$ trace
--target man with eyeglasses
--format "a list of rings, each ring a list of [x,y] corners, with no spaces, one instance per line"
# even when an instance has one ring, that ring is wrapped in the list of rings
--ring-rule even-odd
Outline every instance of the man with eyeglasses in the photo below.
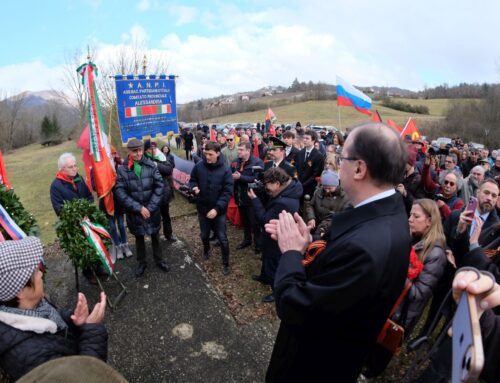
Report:
[[[50,191],[51,203],[56,214],[59,215],[61,209],[65,201],[70,201],[74,199],[86,199],[91,202],[93,202],[93,197],[83,178],[79,175],[76,163],[76,159],[72,153],[63,153],[58,160],[59,171],[57,172],[55,180],[51,183]]]
[[[222,156],[223,154],[224,164],[229,168],[231,168],[232,164],[238,159],[238,149],[236,145],[235,144],[235,138],[233,134],[227,134],[226,139],[227,145],[221,150]]]
[[[329,238],[326,243],[311,243],[311,236],[306,224],[298,214],[280,213],[279,218],[266,225],[266,231],[277,241],[282,254],[275,277],[274,290],[277,312],[281,322],[265,382],[356,382],[365,360],[373,346],[392,308],[404,287],[408,269],[411,244],[410,232],[403,200],[395,188],[403,176],[407,155],[405,146],[393,130],[382,124],[368,124],[355,128],[345,141],[340,168],[341,185],[354,208],[333,214]]]

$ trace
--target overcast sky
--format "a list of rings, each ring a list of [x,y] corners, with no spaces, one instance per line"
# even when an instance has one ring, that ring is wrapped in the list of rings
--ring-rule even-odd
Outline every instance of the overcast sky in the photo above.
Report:
[[[11,93],[28,90],[35,91],[61,87],[61,67],[73,51],[84,50],[89,45],[97,51],[94,60],[98,67],[105,67],[119,55],[138,43],[145,47],[149,62],[163,60],[168,66],[168,74],[178,75],[177,96],[179,102],[257,89],[267,85],[290,85],[296,76],[300,81],[320,81],[334,84],[337,74],[355,86],[395,86],[416,90],[445,83],[452,85],[462,82],[500,82],[500,21],[500,2],[490,0],[472,2],[444,0],[396,1],[359,0],[355,1],[319,0],[189,1],[133,0],[68,0],[38,1],[18,0],[3,2],[0,20],[1,45],[0,64],[0,91]]]

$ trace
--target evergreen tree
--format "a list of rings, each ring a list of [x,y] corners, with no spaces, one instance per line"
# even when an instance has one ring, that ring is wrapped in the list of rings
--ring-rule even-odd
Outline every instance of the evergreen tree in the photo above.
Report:
[[[44,139],[48,139],[52,137],[53,128],[52,123],[48,117],[46,116],[44,116],[44,117],[41,124],[41,137]]]

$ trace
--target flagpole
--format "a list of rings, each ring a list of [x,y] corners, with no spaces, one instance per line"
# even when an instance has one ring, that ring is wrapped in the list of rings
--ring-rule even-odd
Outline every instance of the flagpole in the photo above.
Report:
[[[339,125],[338,129],[341,130],[342,130],[341,127],[341,120],[340,107],[341,106],[337,105],[338,113],[338,125]]]

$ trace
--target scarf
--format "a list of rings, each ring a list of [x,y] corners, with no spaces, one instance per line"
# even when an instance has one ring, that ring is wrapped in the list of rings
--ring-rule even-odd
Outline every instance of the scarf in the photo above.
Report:
[[[55,307],[50,304],[44,297],[39,304],[35,309],[24,309],[16,308],[5,306],[0,306],[0,310],[7,313],[25,316],[31,317],[42,318],[50,320],[56,324],[58,330],[63,330],[68,328],[68,326],[59,313]]]
[[[129,155],[128,160],[128,169],[131,170],[133,166],[133,170],[135,174],[138,178],[140,178],[142,167],[140,161],[135,161],[131,155]]]
[[[73,178],[70,177],[61,171],[58,171],[56,174],[56,179],[59,179],[72,185],[73,189],[76,191],[77,191],[77,187],[76,182],[78,182],[81,180],[78,174]]]
[[[423,243],[419,242],[414,246],[412,246],[410,254],[410,262],[408,272],[408,279],[411,281],[418,277],[418,276],[423,269],[423,264],[418,257],[415,247],[420,248],[421,251],[423,248]],[[421,244],[420,246],[418,245]]]

